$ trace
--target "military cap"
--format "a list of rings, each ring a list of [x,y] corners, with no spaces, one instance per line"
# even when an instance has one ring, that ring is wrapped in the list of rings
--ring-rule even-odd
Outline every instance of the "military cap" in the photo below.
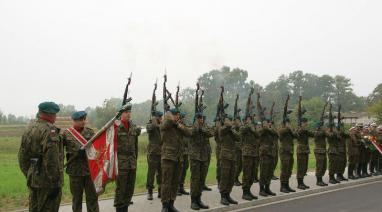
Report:
[[[169,111],[174,115],[178,114],[179,113],[181,112],[176,108],[171,108]]]
[[[199,112],[195,114],[195,117],[198,118],[203,118],[203,113]]]
[[[120,111],[124,112],[129,111],[127,112],[131,112],[132,108],[132,105],[128,103],[128,104],[123,105],[120,110]]]
[[[154,114],[155,117],[162,117],[163,116],[163,112],[159,111],[155,111]]]
[[[71,116],[72,120],[78,120],[86,117],[87,115],[88,114],[84,111],[76,111],[78,112],[74,112]]]
[[[52,102],[43,102],[38,105],[38,107],[40,112],[48,113],[51,114],[55,114],[59,112],[60,110],[59,106],[56,103]]]

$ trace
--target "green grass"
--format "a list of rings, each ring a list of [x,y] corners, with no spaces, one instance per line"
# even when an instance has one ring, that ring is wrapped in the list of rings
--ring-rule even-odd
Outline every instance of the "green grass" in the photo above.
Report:
[[[23,208],[27,208],[28,192],[25,178],[18,167],[17,154],[20,143],[20,137],[0,137],[0,177],[1,181],[0,188],[0,211],[6,211]],[[146,134],[139,137],[139,148],[138,167],[137,172],[135,192],[140,193],[145,191],[147,169],[146,152],[146,147],[148,142]],[[213,153],[207,179],[207,184],[215,184],[216,182],[215,178],[216,170],[216,162],[214,148],[215,150],[215,143],[212,139],[211,142]],[[68,177],[65,173],[62,203],[70,202],[71,197],[68,185]],[[107,185],[105,193],[99,198],[113,197],[115,186],[113,182]],[[314,169],[315,165],[314,154],[310,154],[309,169]],[[190,173],[188,172],[186,180],[186,184],[188,187]],[[276,170],[276,175],[279,175],[279,167]],[[294,169],[296,169],[296,159],[295,161]],[[311,145],[311,151],[313,148]]]

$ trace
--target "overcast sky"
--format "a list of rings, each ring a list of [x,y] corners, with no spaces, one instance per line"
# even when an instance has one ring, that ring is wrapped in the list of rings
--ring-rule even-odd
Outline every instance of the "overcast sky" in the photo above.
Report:
[[[312,1],[308,0],[224,1],[220,0],[212,1],[188,1],[188,4],[178,0],[170,1],[115,1],[75,0],[71,1],[7,0],[0,0],[0,111],[21,115],[31,115],[36,112],[38,103],[48,100],[75,105],[77,109],[101,104],[105,98],[121,97],[128,73],[133,72],[133,80],[130,93],[136,103],[150,98],[154,81],[158,77],[161,85],[164,68],[167,67],[169,86],[173,91],[180,80],[181,87],[194,86],[198,76],[205,72],[225,65],[242,68],[249,71],[249,77],[264,86],[282,74],[287,74],[296,70],[301,70],[319,75],[326,74],[340,74],[351,78],[354,85],[355,94],[367,96],[382,79],[382,0],[328,0]]]

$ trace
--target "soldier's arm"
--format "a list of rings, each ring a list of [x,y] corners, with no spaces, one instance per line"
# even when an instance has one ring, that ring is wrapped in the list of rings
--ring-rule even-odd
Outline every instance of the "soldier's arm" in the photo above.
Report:
[[[29,136],[25,133],[22,137],[21,143],[18,154],[18,159],[20,168],[25,177],[27,177],[27,174],[31,164],[30,165],[30,160],[31,158],[29,152],[30,154],[30,140]]]
[[[167,118],[166,118],[160,127],[161,130],[166,130],[176,125],[175,121],[171,119]]]
[[[234,129],[236,128],[231,128],[232,133],[235,139],[236,140],[240,141],[241,137],[239,130]]]
[[[180,129],[182,134],[187,137],[191,137],[192,135],[192,130],[183,125],[178,125],[178,129]]]
[[[59,180],[60,182],[60,175],[59,171],[60,163],[58,144],[58,142],[61,142],[60,137],[56,131],[55,127],[50,127],[44,130],[42,137],[43,151],[44,153],[42,162],[47,171],[47,178],[48,182],[46,182],[49,187],[52,188],[56,188],[61,186]]]
[[[202,128],[202,131],[208,139],[209,138],[210,138],[214,136],[214,130],[209,128],[205,126]]]

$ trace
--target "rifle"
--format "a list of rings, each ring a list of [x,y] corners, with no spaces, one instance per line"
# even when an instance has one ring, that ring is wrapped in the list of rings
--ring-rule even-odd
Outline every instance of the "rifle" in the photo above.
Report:
[[[204,111],[207,107],[208,106],[205,106],[203,102],[204,90],[201,90],[201,94],[199,100],[199,106],[198,104],[199,111],[203,113]]]
[[[325,111],[328,104],[328,102],[327,100],[323,108],[320,119],[320,123],[319,126],[322,127],[324,125]]]
[[[290,95],[288,93],[287,98],[284,105],[283,112],[283,119],[282,124],[283,122],[283,127],[287,126],[286,125],[286,121],[288,117],[288,114],[292,111],[288,111],[288,104],[290,99]]]
[[[333,132],[333,127],[334,123],[333,122],[334,120],[332,112],[332,105],[330,102],[329,107],[329,124],[330,132]]]
[[[170,108],[170,107],[168,103],[168,99],[172,96],[168,97],[167,95],[167,91],[168,92],[166,87],[167,79],[167,75],[165,72],[164,76],[163,89],[163,105],[164,115]]]
[[[264,115],[266,108],[264,108],[261,106],[260,99],[260,94],[258,91],[257,96],[257,107],[258,115],[262,125],[263,127],[263,122],[265,119],[265,113]]]
[[[298,127],[301,127],[302,125],[302,120],[304,113],[305,115],[306,109],[301,106],[302,101],[302,97],[300,94],[298,102],[298,111],[297,115],[298,123]]]
[[[235,119],[239,118],[239,114],[241,110],[241,109],[238,108],[238,104],[239,94],[237,94],[236,97],[234,107],[234,119],[237,120]]]
[[[175,102],[173,102],[175,107],[176,107],[178,110],[181,105],[182,104],[179,100],[179,93],[180,87],[178,82],[178,84],[175,98]]]
[[[340,103],[338,106],[337,122],[337,130],[340,131],[341,127],[341,121],[343,118],[341,115],[341,107],[342,107]]]
[[[227,108],[228,108],[229,104],[225,104],[224,101],[224,96],[223,98],[224,90],[224,86],[221,86],[221,89],[219,101],[217,106],[217,110],[215,118],[216,121],[220,121],[223,125],[224,123],[224,119],[226,115],[224,110]]]
[[[250,116],[252,116],[253,112],[252,113],[253,105],[252,96],[254,92],[254,88],[251,88],[250,93],[249,93],[246,105],[245,116],[246,118]]]
[[[158,102],[156,100],[156,96],[155,92],[156,94],[157,84],[157,80],[154,85],[154,89],[153,91],[151,105],[151,110],[150,119],[151,121],[151,118],[154,114],[155,116],[156,111],[156,107],[158,104]]]
[[[275,102],[273,101],[270,111],[270,119],[271,123],[274,123],[274,112]]]
[[[128,92],[129,92],[128,90],[131,83],[132,73],[131,71],[129,78],[128,79],[128,83],[126,85],[122,101],[122,107],[131,101],[132,99],[131,97],[127,98]]]

